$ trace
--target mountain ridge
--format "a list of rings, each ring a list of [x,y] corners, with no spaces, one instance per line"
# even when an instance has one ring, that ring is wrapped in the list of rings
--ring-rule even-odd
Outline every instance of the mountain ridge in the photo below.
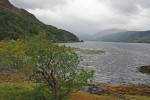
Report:
[[[115,42],[127,42],[142,43],[150,43],[150,30],[146,30],[148,31],[127,31],[111,34],[109,34],[101,37],[98,39],[102,41]]]
[[[4,8],[11,9],[14,7],[9,1],[10,0],[0,0],[0,9]]]
[[[106,35],[115,33],[127,31],[128,30],[123,29],[112,28],[108,29],[102,30],[93,34],[88,34],[80,36],[80,38],[82,38],[84,40],[90,41],[88,40],[93,41],[98,41],[99,39],[100,38]]]
[[[45,32],[49,38],[55,42],[78,42],[79,40],[77,36],[72,33],[62,29],[57,29],[56,27],[49,25],[47,25],[37,19],[34,15],[23,9],[22,8],[20,9],[12,5],[9,1],[10,0],[0,0],[0,23],[1,21],[0,28],[0,40],[7,39],[12,39],[23,38],[23,37],[36,35],[42,32]]]
[[[139,43],[150,43],[150,30],[144,31],[133,31],[125,29],[121,29],[111,28],[113,29],[108,29],[102,30],[94,34],[80,36],[83,40],[90,41],[99,41],[114,42],[124,42]]]

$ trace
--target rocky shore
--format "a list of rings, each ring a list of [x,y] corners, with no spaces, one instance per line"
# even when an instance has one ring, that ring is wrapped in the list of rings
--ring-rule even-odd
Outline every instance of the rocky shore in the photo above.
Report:
[[[146,96],[150,96],[150,86],[144,85],[143,84],[139,85],[131,85],[133,86],[129,85],[124,85],[116,86],[112,87],[114,86],[101,85],[97,85],[91,84],[93,85],[90,85],[84,88],[83,91],[87,92],[91,94],[101,95],[102,94],[116,95],[120,96],[119,95],[121,96],[126,95],[137,95]]]

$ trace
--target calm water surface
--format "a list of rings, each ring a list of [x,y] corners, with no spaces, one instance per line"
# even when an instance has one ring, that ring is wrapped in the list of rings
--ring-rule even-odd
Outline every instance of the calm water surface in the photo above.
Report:
[[[87,41],[83,43],[65,43],[66,46],[75,47],[77,47],[81,49],[100,50],[102,50],[106,51],[106,54],[100,55],[79,55],[82,57],[83,61],[81,61],[82,66],[83,65],[86,65],[89,69],[93,69],[97,72],[95,72],[94,82],[98,83],[102,83],[110,85],[120,85],[125,84],[129,85],[136,84],[145,84],[150,85],[150,75],[138,73],[136,70],[137,67],[145,65],[150,65],[150,44],[138,43],[124,43],[106,42],[95,42]],[[65,44],[61,44],[59,45],[63,45]]]

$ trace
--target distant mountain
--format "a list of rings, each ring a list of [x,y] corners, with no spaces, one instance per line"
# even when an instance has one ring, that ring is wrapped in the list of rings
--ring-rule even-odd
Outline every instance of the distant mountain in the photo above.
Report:
[[[94,34],[88,34],[80,36],[81,39],[86,40],[97,41],[101,40],[101,39],[103,36],[115,33],[125,32],[128,31],[124,29],[120,29],[112,28],[113,29],[108,29],[100,31]]]
[[[23,9],[20,9],[15,7],[7,0],[0,0],[0,40],[7,39],[13,39],[22,38],[27,36],[31,36],[39,34],[41,32],[46,32],[49,38],[50,39],[56,42],[72,42],[79,41],[78,37],[74,35],[74,34],[67,31],[66,30],[58,29],[55,27],[50,25],[46,25],[38,20],[34,15],[30,13]]]
[[[97,41],[101,41],[116,42],[126,42],[141,43],[150,43],[150,30],[148,31],[130,31],[123,29],[116,29],[115,28],[111,29],[103,30],[94,34],[80,36],[80,38],[84,39],[82,40]]]
[[[143,43],[150,43],[150,31],[127,31],[125,32],[121,32],[107,35],[103,36],[100,38],[98,39],[102,41],[117,42],[128,42]]]
[[[112,28],[113,29],[109,29],[103,30],[101,31],[96,33],[96,35],[101,36],[102,36],[115,33],[125,32],[128,31],[124,29],[120,29]]]

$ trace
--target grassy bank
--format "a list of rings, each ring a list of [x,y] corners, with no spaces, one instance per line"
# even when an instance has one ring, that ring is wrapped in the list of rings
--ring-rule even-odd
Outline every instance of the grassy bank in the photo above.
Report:
[[[72,94],[69,100],[150,100],[150,96],[149,91],[150,93],[150,87],[146,87],[140,86],[141,87],[129,86],[120,86],[114,87],[104,86],[104,85],[99,87],[103,88],[107,88],[108,90],[108,91],[99,95],[96,95],[92,94],[82,91],[77,92]],[[36,100],[42,100],[40,99],[47,100],[45,99],[47,98],[42,98],[47,94],[43,95],[45,93],[40,93],[42,92],[36,90],[36,92],[35,92],[34,88],[40,85],[39,83],[25,82],[2,82],[4,83],[0,83],[0,100]],[[144,93],[145,91],[145,94],[141,94]]]
[[[0,83],[0,100],[25,100],[28,95],[29,92],[32,91],[34,86],[38,84],[33,83],[23,82],[3,82],[5,83]]]

